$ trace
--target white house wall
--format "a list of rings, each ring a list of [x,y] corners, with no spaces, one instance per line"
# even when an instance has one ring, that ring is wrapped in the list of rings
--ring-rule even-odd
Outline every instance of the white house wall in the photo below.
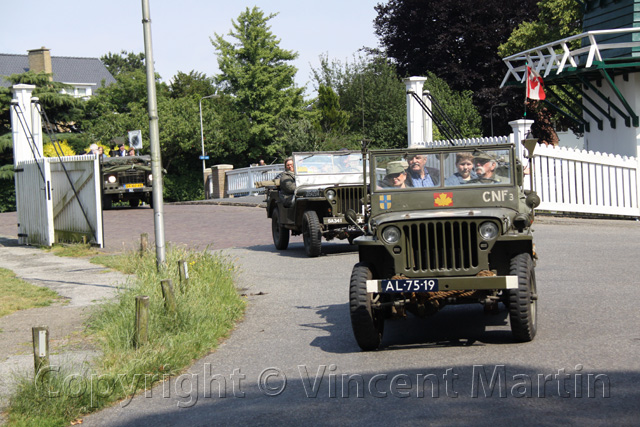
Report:
[[[612,109],[611,113],[616,119],[616,128],[612,129],[608,119],[595,109],[590,102],[583,100],[583,105],[603,120],[603,130],[599,130],[597,124],[590,115],[584,113],[583,118],[590,123],[590,132],[585,132],[584,147],[587,150],[622,155],[620,156],[638,157],[638,145],[640,141],[640,128],[626,126],[623,119]],[[640,91],[636,90],[640,87],[640,73],[630,73],[626,82],[622,76],[616,76],[614,82],[632,109],[637,115],[640,111]],[[608,83],[603,79],[600,88],[592,81],[595,86],[618,107],[626,113],[626,109],[622,105]],[[606,112],[611,109],[597,94],[583,86],[586,94],[600,105]]]

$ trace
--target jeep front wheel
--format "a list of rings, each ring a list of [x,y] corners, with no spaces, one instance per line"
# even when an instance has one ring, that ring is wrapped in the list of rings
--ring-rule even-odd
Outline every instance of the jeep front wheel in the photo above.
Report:
[[[287,249],[289,242],[290,235],[288,229],[284,228],[280,222],[279,214],[279,210],[276,206],[272,213],[272,233],[274,245],[278,250],[283,250]]]
[[[367,293],[366,285],[366,281],[373,278],[372,269],[368,263],[359,263],[354,266],[351,276],[349,298],[350,314],[353,332],[357,343],[362,350],[367,351],[376,350],[379,346],[381,342],[384,326],[384,318],[381,312],[372,306],[372,294]]]
[[[518,276],[518,288],[509,290],[509,302],[508,306],[510,318],[510,324],[513,336],[517,341],[524,342],[529,342],[535,337],[537,329],[537,292],[534,267],[531,257],[528,253],[521,253],[511,258],[510,265],[510,274]]]
[[[303,225],[302,223],[303,239],[304,245],[307,256],[312,257],[316,257],[320,255],[321,251],[321,243],[322,233],[318,217],[316,211],[306,211],[303,216]]]

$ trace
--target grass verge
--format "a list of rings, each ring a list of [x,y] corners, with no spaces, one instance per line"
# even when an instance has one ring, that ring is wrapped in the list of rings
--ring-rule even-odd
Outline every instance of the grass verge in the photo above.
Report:
[[[12,271],[0,268],[0,317],[5,316],[19,310],[22,310],[31,308],[48,306],[55,301],[61,299],[57,293],[45,287],[36,286],[19,279]]]
[[[103,355],[89,366],[63,368],[49,371],[42,379],[26,375],[19,380],[17,391],[10,400],[8,412],[9,423],[13,425],[64,426],[86,414],[123,399],[127,400],[134,394],[155,382],[160,382],[168,375],[175,375],[215,348],[221,338],[226,337],[244,311],[244,301],[237,293],[234,284],[235,268],[230,261],[220,255],[177,248],[168,248],[166,258],[168,267],[159,273],[156,267],[155,252],[148,251],[141,256],[137,253],[97,257],[91,261],[126,272],[133,272],[136,277],[130,285],[121,289],[116,300],[99,306],[90,318],[88,332],[99,345]],[[141,295],[150,296],[148,344],[138,348],[134,347],[135,297]],[[165,310],[160,284],[162,279],[172,279],[178,310],[176,315],[169,315]],[[187,261],[189,268],[189,287],[180,286],[178,266],[180,260]],[[74,381],[67,381],[70,375],[75,377]]]

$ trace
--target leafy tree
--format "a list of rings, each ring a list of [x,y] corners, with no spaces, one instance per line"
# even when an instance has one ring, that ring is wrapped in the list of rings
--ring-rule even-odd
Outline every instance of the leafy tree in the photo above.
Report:
[[[119,54],[110,52],[100,58],[107,69],[114,77],[122,73],[138,70],[145,70],[145,63],[144,61],[145,57],[144,53],[140,53],[136,54],[132,52],[127,52],[126,50],[122,50]]]
[[[538,2],[539,13],[536,20],[523,22],[514,29],[508,39],[497,48],[500,56],[504,57],[551,42],[578,34],[582,31],[582,19],[583,13],[581,3],[574,0],[542,0]]]
[[[207,76],[203,73],[197,72],[192,70],[188,75],[179,71],[173,78],[169,86],[170,96],[173,98],[178,98],[192,95],[196,95],[200,97],[211,95],[216,93],[216,86],[213,78]]]
[[[501,0],[486,0],[480,3],[463,0],[420,1],[415,0],[390,0],[384,4],[379,4],[375,7],[378,14],[374,22],[375,31],[388,56],[397,62],[399,75],[424,75],[428,70],[443,78],[455,91],[469,90],[473,92],[474,102],[485,119],[483,125],[485,132],[490,127],[489,118],[490,107],[515,95],[498,89],[506,70],[497,50],[498,46],[506,41],[514,28],[522,22],[536,18],[538,11],[535,0],[515,0],[506,2]]]
[[[272,146],[275,140],[279,120],[289,118],[297,118],[302,115],[303,89],[295,87],[294,77],[297,69],[288,63],[298,57],[297,53],[280,48],[280,41],[271,31],[268,21],[278,14],[265,15],[259,8],[255,7],[241,13],[237,21],[232,21],[233,29],[227,34],[236,41],[226,41],[223,36],[216,33],[211,41],[217,52],[219,68],[222,72],[216,78],[223,91],[234,96],[234,103],[238,111],[247,117],[250,124],[248,130],[250,136],[246,154],[250,158],[258,158],[274,152],[276,148]]]
[[[340,108],[339,97],[332,88],[321,84],[318,90],[318,98],[316,108],[320,109],[320,117],[319,124],[323,132],[332,133],[344,134],[348,129],[349,113],[348,113]]]
[[[482,135],[481,126],[481,118],[477,110],[473,104],[471,91],[453,91],[446,82],[431,72],[426,73],[427,80],[423,88],[429,90],[431,94],[440,105],[445,113],[459,130],[464,138],[478,137]],[[439,139],[442,137],[437,128],[434,128],[434,139]]]
[[[320,56],[320,69],[313,69],[314,80],[318,86],[326,85],[335,90],[339,96],[340,108],[349,114],[349,129],[352,134],[358,134],[357,140],[364,138],[372,140],[373,146],[381,148],[406,146],[407,142],[406,117],[406,98],[404,85],[396,74],[394,65],[381,56],[374,55],[355,57],[353,62],[342,63],[334,60],[330,62],[326,56]]]

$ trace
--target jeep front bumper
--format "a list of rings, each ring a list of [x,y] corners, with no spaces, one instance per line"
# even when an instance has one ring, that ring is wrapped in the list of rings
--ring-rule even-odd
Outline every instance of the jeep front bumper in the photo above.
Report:
[[[487,290],[518,289],[518,277],[514,275],[509,276],[459,277],[442,277],[430,279],[423,279],[377,280],[366,280],[366,288],[368,293],[395,293],[418,292],[430,292],[460,290]]]

